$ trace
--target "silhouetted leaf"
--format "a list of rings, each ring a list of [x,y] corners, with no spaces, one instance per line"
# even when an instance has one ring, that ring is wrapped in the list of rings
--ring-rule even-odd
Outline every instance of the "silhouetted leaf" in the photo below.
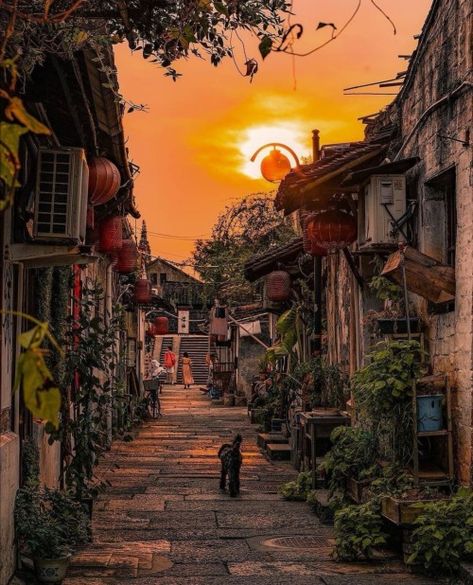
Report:
[[[268,55],[271,52],[273,43],[272,39],[268,36],[264,36],[259,45],[259,50],[261,55],[264,60]]]

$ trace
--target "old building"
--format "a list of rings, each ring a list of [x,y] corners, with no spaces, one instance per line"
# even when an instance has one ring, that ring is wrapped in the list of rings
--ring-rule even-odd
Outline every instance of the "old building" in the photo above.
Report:
[[[473,123],[472,61],[473,57],[473,8],[470,1],[435,0],[432,5],[407,71],[400,76],[401,88],[393,103],[378,114],[366,117],[366,139],[362,142],[323,146],[311,164],[302,167],[302,172],[289,174],[279,187],[276,203],[286,214],[315,213],[320,217],[335,208],[357,219],[358,235],[354,244],[332,252],[322,262],[322,278],[318,284],[323,290],[328,358],[351,374],[365,362],[367,351],[375,339],[372,324],[386,309],[369,285],[373,276],[382,274],[402,284],[402,262],[406,268],[410,316],[420,319],[420,333],[415,334],[417,339],[422,339],[429,356],[429,369],[434,374],[446,374],[454,388],[453,427],[456,477],[462,484],[471,484],[473,479],[473,354],[473,265],[471,261],[472,230],[473,160],[470,134]],[[400,242],[408,245],[404,252],[396,251]]]
[[[65,486],[65,456],[70,454],[67,439],[49,441],[51,428],[26,407],[22,387],[14,391],[14,381],[21,349],[18,335],[32,328],[28,315],[47,323],[50,330],[62,346],[79,352],[81,331],[86,339],[88,328],[81,319],[90,319],[90,328],[97,327],[97,338],[104,337],[115,319],[125,319],[121,334],[117,334],[110,359],[116,366],[112,386],[106,372],[98,372],[97,391],[106,393],[109,397],[100,410],[104,447],[131,422],[134,400],[139,398],[143,361],[144,317],[140,308],[127,293],[131,286],[126,275],[139,271],[140,259],[126,216],[140,217],[134,205],[132,169],[128,161],[122,125],[122,107],[119,101],[111,51],[105,50],[100,56],[90,51],[78,52],[73,60],[65,61],[51,55],[42,65],[36,68],[21,97],[29,113],[52,130],[51,136],[27,134],[22,141],[20,186],[16,191],[13,204],[0,215],[0,294],[2,313],[2,325],[0,333],[0,526],[0,584],[6,585],[15,570],[15,549],[13,513],[16,492],[22,481],[22,460],[25,443],[34,443],[39,450],[40,482],[51,487]],[[80,416],[80,409],[75,403],[75,397],[81,395],[82,379],[77,375],[70,386],[62,388],[62,418]],[[99,231],[128,242],[128,258],[108,253],[98,247]],[[48,352],[47,360],[59,384],[65,373],[55,361],[54,352]],[[110,217],[116,218],[116,233],[105,232],[103,227]],[[100,183],[99,165],[109,165],[108,181]],[[104,190],[112,195],[102,203],[93,199],[104,194]],[[71,347],[71,331],[77,331],[75,341]]]

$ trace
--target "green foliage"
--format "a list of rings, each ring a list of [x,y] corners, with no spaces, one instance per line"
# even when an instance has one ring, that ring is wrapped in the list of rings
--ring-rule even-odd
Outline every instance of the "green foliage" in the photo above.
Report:
[[[30,439],[23,442],[22,447],[21,459],[22,471],[22,477],[23,483],[32,486],[38,484],[40,472],[39,459],[39,450],[34,440]]]
[[[230,304],[239,304],[261,298],[262,290],[262,283],[249,284],[244,275],[244,265],[253,256],[285,243],[295,236],[293,230],[284,220],[282,214],[275,209],[273,200],[269,194],[253,194],[226,208],[219,216],[213,228],[211,237],[207,240],[198,240],[193,254],[193,265],[200,274],[204,282],[204,296],[212,301],[216,297]]]
[[[340,560],[352,561],[364,558],[369,559],[373,556],[374,549],[386,543],[387,539],[387,535],[383,529],[383,522],[380,514],[378,505],[372,502],[360,505],[351,505],[338,510],[335,514],[335,555]]]
[[[421,368],[420,360],[421,352],[418,341],[405,341],[391,340],[380,342],[367,356],[368,364],[356,372],[353,378],[353,387],[357,404],[372,418],[389,415],[395,405],[409,401],[412,394],[412,382],[420,376]]]
[[[383,468],[380,475],[374,478],[369,487],[369,491],[373,497],[378,497],[388,495],[397,497],[401,497],[411,491],[415,486],[415,482],[414,477],[401,466],[395,463],[396,464],[388,465]]]
[[[370,433],[360,428],[340,426],[334,429],[331,435],[331,439],[333,446],[326,455],[322,466],[328,477],[329,486],[331,494],[339,492],[344,493],[346,481],[349,476],[355,479],[363,479],[363,475],[369,470],[373,474],[376,455],[376,442],[374,436]]]
[[[328,364],[326,357],[321,356],[312,359],[310,363],[313,382],[313,388],[310,397],[310,407],[315,408],[320,406],[337,408],[341,409],[345,407],[348,396],[348,388],[349,390],[348,378],[338,364]]]
[[[374,276],[371,280],[369,284],[370,289],[380,301],[391,301],[395,303],[401,302],[403,295],[402,288],[397,284],[392,282],[386,278],[382,276]]]
[[[101,310],[104,304],[104,294],[102,289],[91,280],[83,284],[79,318],[75,321],[71,316],[68,320],[70,326],[67,333],[67,343],[68,349],[65,360],[64,391],[66,396],[68,387],[73,389],[76,417],[70,418],[67,401],[63,410],[63,424],[59,432],[51,434],[50,441],[62,440],[65,450],[65,476],[67,485],[72,489],[78,499],[94,495],[101,484],[94,483],[94,469],[98,462],[100,456],[108,446],[108,433],[112,404],[111,399],[112,391],[117,384],[115,368],[116,357],[116,341],[122,318],[121,313],[112,313],[107,321]]]
[[[20,543],[34,557],[49,559],[58,558],[69,554],[74,547],[88,542],[90,535],[90,524],[88,516],[83,507],[68,494],[46,488],[40,490],[36,484],[26,484],[26,486],[17,491],[15,509],[15,515],[16,533]]]
[[[312,488],[312,476],[311,472],[303,472],[298,475],[296,480],[285,483],[280,486],[278,491],[282,495],[284,499],[294,501],[305,501],[309,492]]]
[[[378,453],[381,458],[405,464],[410,457],[411,449],[412,411],[411,406],[412,382],[422,374],[421,351],[418,341],[389,340],[377,344],[368,356],[368,363],[353,375],[353,389],[358,417],[362,425],[370,430],[376,437],[378,444]]]
[[[473,555],[473,496],[470,491],[460,490],[455,496],[448,500],[422,504],[422,513],[416,520],[414,524],[415,528],[412,535],[412,553],[408,559],[408,563],[421,563],[425,569],[430,573],[446,572],[451,573],[456,571],[459,567],[461,560]]]
[[[31,71],[35,64],[43,62],[47,51],[63,58],[69,57],[82,47],[116,43],[126,40],[131,50],[141,53],[142,57],[157,65],[167,68],[167,72],[174,80],[178,75],[171,65],[176,61],[194,55],[200,57],[207,55],[214,66],[218,65],[223,58],[233,54],[234,32],[240,30],[248,31],[259,39],[268,53],[271,49],[269,41],[280,39],[283,34],[283,18],[290,5],[284,0],[249,0],[242,2],[201,0],[193,1],[169,0],[165,2],[150,2],[146,0],[134,0],[89,2],[29,0],[20,3],[21,16],[17,14],[9,41],[10,53],[20,55],[19,61],[22,69]],[[12,12],[0,8],[0,29],[6,27]],[[96,26],[98,18],[102,26]]]
[[[49,323],[42,323],[27,315],[19,315],[36,323],[35,327],[19,335],[19,340],[22,351],[16,364],[16,376],[14,389],[22,388],[24,404],[32,414],[47,421],[56,429],[59,425],[59,415],[61,404],[61,396],[60,391],[54,381],[53,376],[46,363],[45,358],[49,350],[43,347],[44,342],[49,341],[61,355],[62,351],[49,331]]]

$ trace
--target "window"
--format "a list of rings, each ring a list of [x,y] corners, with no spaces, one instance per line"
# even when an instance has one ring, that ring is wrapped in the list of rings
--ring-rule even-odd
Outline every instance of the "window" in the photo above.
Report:
[[[440,174],[426,182],[426,206],[430,205],[431,212],[436,215],[431,217],[431,221],[430,230],[433,236],[433,228],[436,233],[436,237],[430,238],[435,242],[439,242],[441,249],[441,256],[438,260],[451,266],[455,265],[456,234],[457,228],[456,197],[456,169],[453,167],[448,170]]]
[[[457,223],[456,198],[456,169],[453,167],[424,183],[426,188],[424,207],[425,216],[424,221],[424,228],[427,240],[424,242],[425,252],[431,255],[441,262],[455,268]],[[430,311],[434,313],[444,313],[454,310],[454,301],[439,305],[430,305]]]
[[[160,276],[160,284],[163,285],[167,282],[167,274],[165,273],[161,273]]]
[[[158,277],[157,273],[151,273],[151,275],[150,276],[152,285],[157,285],[158,283]]]

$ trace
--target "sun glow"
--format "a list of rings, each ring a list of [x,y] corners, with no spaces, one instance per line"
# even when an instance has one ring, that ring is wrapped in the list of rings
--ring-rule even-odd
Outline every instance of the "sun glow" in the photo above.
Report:
[[[299,158],[309,155],[310,149],[308,145],[310,138],[310,130],[303,125],[294,123],[290,124],[281,123],[276,125],[266,126],[263,125],[251,127],[243,131],[239,140],[237,140],[237,145],[242,158],[240,168],[240,172],[249,177],[256,179],[261,179],[260,164],[262,159],[270,152],[270,148],[263,150],[257,157],[254,163],[249,160],[257,149],[266,144],[274,142],[283,143],[295,151]],[[290,160],[293,167],[295,164],[289,153],[283,152]]]

